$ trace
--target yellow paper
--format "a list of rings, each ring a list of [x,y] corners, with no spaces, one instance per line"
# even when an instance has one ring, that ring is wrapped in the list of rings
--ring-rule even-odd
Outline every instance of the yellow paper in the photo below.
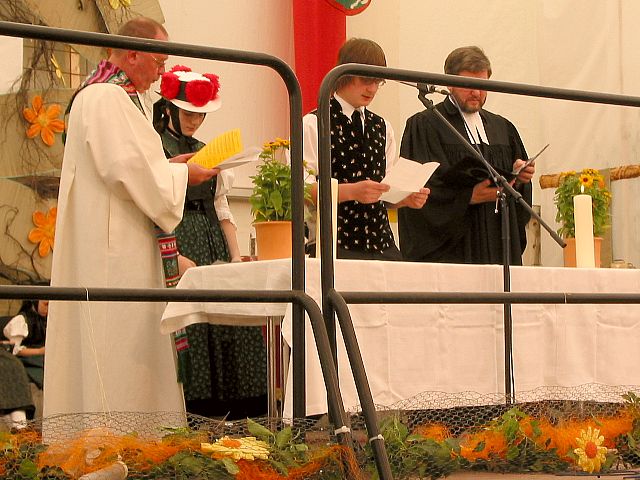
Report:
[[[241,134],[239,129],[234,129],[220,135],[207,144],[189,160],[189,163],[197,163],[206,168],[213,168],[226,159],[241,152],[243,148],[242,147]]]

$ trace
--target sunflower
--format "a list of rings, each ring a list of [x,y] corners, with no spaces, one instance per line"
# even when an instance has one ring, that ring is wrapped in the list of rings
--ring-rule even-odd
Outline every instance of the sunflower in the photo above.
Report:
[[[32,216],[32,219],[35,226],[29,233],[28,236],[29,241],[38,245],[38,250],[40,257],[46,257],[53,250],[54,246],[55,227],[57,211],[57,207],[52,207],[46,214],[40,211],[35,211]]]
[[[601,444],[604,442],[604,436],[600,435],[600,429],[593,429],[590,425],[586,431],[581,429],[580,436],[576,438],[578,448],[574,449],[574,453],[578,456],[578,465],[586,472],[591,473],[600,471],[602,464],[605,460],[608,449]]]
[[[230,457],[236,461],[243,459],[248,460],[262,459],[264,460],[268,459],[269,451],[268,443],[258,440],[254,437],[245,437],[237,439],[225,436],[215,441],[213,444],[205,443],[201,443],[201,450],[206,453],[212,453],[214,458],[218,458]]]
[[[31,104],[31,108],[27,107],[23,109],[23,117],[31,124],[26,132],[27,138],[33,138],[40,134],[42,141],[48,146],[52,146],[55,141],[54,133],[60,133],[64,131],[65,126],[63,120],[57,118],[61,112],[61,108],[59,104],[54,104],[50,105],[45,109],[41,95],[35,95],[32,100]]]
[[[586,188],[591,186],[592,185],[594,180],[593,176],[583,173],[579,175],[579,183]]]

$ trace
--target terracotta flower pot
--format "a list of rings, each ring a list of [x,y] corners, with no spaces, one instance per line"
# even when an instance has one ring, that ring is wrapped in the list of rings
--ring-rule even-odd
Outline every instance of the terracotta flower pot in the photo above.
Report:
[[[292,225],[290,221],[269,221],[267,222],[258,222],[253,224],[256,231],[256,243],[258,260],[266,260],[292,257]]]
[[[576,267],[576,247],[575,238],[570,237],[564,239],[567,245],[563,250],[564,262],[564,267]],[[596,268],[600,268],[601,264],[601,251],[602,237],[594,237],[594,243],[595,265]]]

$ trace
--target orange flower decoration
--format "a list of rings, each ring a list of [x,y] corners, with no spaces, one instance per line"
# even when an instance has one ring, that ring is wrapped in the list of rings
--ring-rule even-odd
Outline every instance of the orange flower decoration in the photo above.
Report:
[[[57,207],[52,207],[46,214],[40,211],[35,211],[32,216],[33,222],[36,227],[31,230],[28,235],[29,242],[39,244],[38,249],[40,257],[46,257],[53,249],[54,245],[55,227],[57,211]]]
[[[414,434],[419,435],[423,437],[428,439],[432,439],[436,441],[441,442],[451,437],[451,434],[446,426],[436,423],[431,424],[420,425],[414,429]]]
[[[31,124],[26,132],[27,138],[33,138],[40,134],[42,141],[48,146],[52,146],[55,141],[55,133],[60,133],[64,131],[65,126],[63,120],[57,118],[61,112],[61,108],[59,104],[52,104],[45,108],[43,102],[41,95],[37,95],[32,98],[31,108],[23,108],[23,117]]]
[[[488,460],[491,458],[505,458],[508,446],[503,434],[499,432],[491,430],[484,430],[465,436],[460,445],[460,455],[471,462],[473,462],[479,459]]]

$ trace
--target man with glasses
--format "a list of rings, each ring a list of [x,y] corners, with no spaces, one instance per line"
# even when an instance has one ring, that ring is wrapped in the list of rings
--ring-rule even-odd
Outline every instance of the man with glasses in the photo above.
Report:
[[[367,109],[385,80],[381,79],[353,76],[342,76],[336,83],[336,89],[330,103],[331,127],[331,165],[332,177],[338,180],[337,258],[354,259],[401,260],[400,252],[395,243],[388,217],[387,208],[380,199],[381,194],[389,190],[389,186],[380,182],[397,161],[396,146],[392,126],[384,119]],[[337,64],[357,63],[381,66],[387,66],[383,49],[372,40],[352,38],[340,48]],[[318,143],[317,110],[303,117],[304,141],[304,159],[311,170],[318,172]],[[393,207],[421,208],[427,199],[428,188],[405,198]],[[317,196],[317,183],[312,184],[312,198],[315,206]],[[310,222],[310,238],[314,238],[315,223]]]
[[[198,184],[213,177],[219,171],[185,163],[189,155],[166,160],[160,138],[153,127],[141,96],[164,71],[166,55],[114,48],[71,98],[57,210],[56,245],[53,256],[51,285],[58,287],[90,287],[147,288],[164,286],[161,260],[154,225],[170,233],[181,220],[187,184]],[[163,308],[162,303],[82,302],[51,302],[46,343],[44,416],[65,413],[119,411],[145,412],[166,411],[184,412],[184,403],[176,372],[171,337],[159,334],[159,323]],[[167,31],[155,21],[140,17],[123,24],[118,35],[167,41]]]
[[[500,190],[490,179],[485,167],[471,155],[462,143],[432,111],[424,110],[408,119],[402,140],[400,152],[402,156],[422,163],[436,161],[441,163],[427,184],[431,191],[429,203],[419,210],[404,210],[399,212],[400,248],[405,260],[429,262],[489,264],[502,264],[501,215],[497,201]],[[535,171],[533,164],[521,169],[527,156],[523,143],[515,127],[508,119],[483,109],[488,92],[479,89],[451,87],[449,96],[435,107],[487,160],[495,168],[504,175],[520,170],[519,175],[510,175],[513,185],[531,205],[531,180]],[[481,49],[475,46],[457,48],[445,60],[445,73],[487,80],[492,74],[489,60]],[[525,226],[529,219],[529,213],[509,196],[510,264],[521,264],[526,241]]]

